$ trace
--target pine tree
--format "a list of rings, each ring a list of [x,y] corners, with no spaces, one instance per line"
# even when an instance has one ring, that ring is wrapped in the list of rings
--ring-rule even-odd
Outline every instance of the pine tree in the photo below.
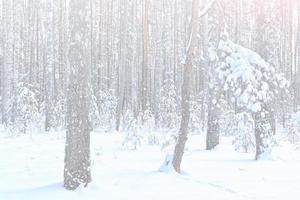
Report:
[[[286,79],[279,73],[277,73],[274,67],[263,59],[256,53],[249,49],[237,45],[231,41],[225,35],[219,46],[218,52],[220,60],[217,69],[217,76],[224,87],[225,92],[229,95],[236,105],[239,111],[243,111],[245,110],[254,116],[255,126],[256,154],[256,159],[259,159],[265,156],[268,156],[271,151],[271,144],[274,133],[270,119],[272,110],[270,106],[280,91],[284,92],[289,85]]]
[[[17,92],[16,109],[15,113],[14,120],[12,123],[13,130],[18,133],[22,133],[25,134],[29,132],[30,131],[32,132],[34,128],[38,127],[41,116],[38,107],[38,98],[39,94],[38,90],[31,85],[30,84],[22,83],[22,82],[17,85]]]
[[[177,124],[178,124],[177,107],[177,101],[176,88],[173,79],[169,76],[163,83],[161,90],[161,94],[162,94],[159,106],[160,122],[160,127],[170,129],[168,130],[176,128]]]

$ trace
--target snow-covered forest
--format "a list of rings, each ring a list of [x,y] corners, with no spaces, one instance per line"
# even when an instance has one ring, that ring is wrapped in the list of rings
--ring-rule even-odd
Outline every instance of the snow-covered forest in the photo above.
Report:
[[[94,200],[98,199],[117,200],[163,199],[214,200],[298,200],[300,196],[300,0],[0,0],[0,200],[7,200],[54,200]]]

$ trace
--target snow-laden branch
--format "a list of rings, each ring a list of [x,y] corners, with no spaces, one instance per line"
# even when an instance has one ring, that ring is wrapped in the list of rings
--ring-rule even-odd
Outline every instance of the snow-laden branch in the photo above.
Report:
[[[201,11],[200,10],[199,17],[202,17],[207,14],[207,13],[212,7],[217,0],[211,0]]]

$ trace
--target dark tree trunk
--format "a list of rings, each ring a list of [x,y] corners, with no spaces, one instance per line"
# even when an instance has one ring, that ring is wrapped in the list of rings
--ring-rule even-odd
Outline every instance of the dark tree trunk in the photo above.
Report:
[[[271,138],[274,133],[273,134],[272,128],[270,122],[269,116],[269,112],[265,106],[264,106],[262,110],[260,112],[256,113],[255,114],[255,132],[256,150],[256,154],[255,159],[258,160],[262,158],[262,156],[268,156],[267,153],[268,155],[271,151],[270,142],[271,142]]]
[[[181,164],[188,133],[188,128],[190,117],[190,102],[192,73],[193,69],[193,58],[197,47],[198,41],[197,35],[199,30],[199,20],[198,22],[200,4],[200,0],[193,0],[192,11],[192,28],[190,38],[190,45],[189,43],[184,70],[184,81],[182,87],[182,113],[181,126],[179,135],[175,149],[174,155],[172,163],[174,168],[176,172],[181,173]]]
[[[213,99],[211,97],[210,99],[208,111],[208,120],[207,129],[206,144],[206,148],[207,150],[211,150],[215,148],[219,143],[219,121],[217,112],[218,112],[216,107],[213,103]]]

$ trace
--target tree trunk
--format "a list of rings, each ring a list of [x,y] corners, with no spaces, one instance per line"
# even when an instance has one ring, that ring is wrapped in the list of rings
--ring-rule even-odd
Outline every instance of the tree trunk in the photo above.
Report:
[[[214,76],[216,65],[212,62],[210,62],[209,53],[209,49],[212,45],[216,50],[219,44],[221,34],[225,27],[224,25],[223,18],[224,16],[220,7],[223,6],[218,6],[212,11],[212,15],[219,16],[215,20],[217,25],[214,25],[210,30],[209,21],[209,16],[207,16],[205,25],[207,28],[204,33],[206,40],[203,41],[203,50],[206,61],[203,62],[204,66],[204,70],[209,71],[207,78],[206,77],[208,83],[205,87],[207,88],[207,96],[208,101],[207,114],[207,121],[206,144],[206,149],[211,150],[215,148],[219,143],[220,131],[219,129],[220,107],[218,107],[220,92],[215,90],[220,87],[215,87],[217,84],[217,80],[215,80],[215,74]],[[211,87],[213,83],[214,87]],[[238,34],[240,33],[235,33]]]
[[[70,13],[69,17],[70,29],[70,45],[68,59],[69,57],[70,69],[70,79],[68,93],[67,129],[65,152],[64,184],[64,187],[69,190],[74,190],[83,183],[86,187],[91,180],[90,163],[90,132],[88,114],[89,116],[88,93],[89,67],[87,69],[88,57],[88,30],[87,15],[88,1],[84,0],[74,0],[69,2]]]
[[[144,0],[143,27],[143,60],[142,79],[142,109],[143,115],[148,108],[150,102],[149,101],[149,94],[150,90],[149,81],[149,74],[150,76],[149,69],[149,23],[149,0]]]
[[[272,136],[272,131],[270,123],[270,121],[268,118],[268,112],[266,108],[264,107],[261,112],[255,113],[255,132],[256,150],[256,154],[255,159],[257,160],[262,159],[263,156],[268,156],[268,153],[269,155],[271,151],[270,146],[270,139]]]
[[[270,106],[262,105],[262,111],[255,113],[254,120],[255,118],[255,129],[256,151],[256,159],[259,159],[267,153],[271,152],[270,144],[272,135],[274,135],[276,130],[276,125],[274,113],[271,110]],[[265,1],[261,0],[257,0],[254,2],[256,7],[255,7],[257,11],[255,17],[255,36],[253,39],[253,46],[254,50],[268,62],[271,62],[268,58],[268,45],[267,40],[269,36],[267,34],[267,26],[265,20],[267,16],[266,9],[267,5]]]
[[[189,120],[190,120],[190,100],[192,79],[193,65],[193,61],[194,53],[197,47],[198,41],[197,35],[199,30],[199,21],[198,21],[200,5],[200,0],[193,0],[192,9],[192,26],[190,38],[190,42],[188,47],[184,69],[184,81],[182,87],[182,113],[181,126],[179,135],[175,149],[172,163],[174,168],[176,172],[181,173],[181,164],[185,146],[187,140]]]
[[[217,100],[212,99],[216,97],[212,96],[211,96],[209,101],[208,114],[207,134],[206,139],[206,148],[207,150],[211,150],[215,148],[218,144],[219,146],[219,124],[217,110],[216,106],[213,102]]]

